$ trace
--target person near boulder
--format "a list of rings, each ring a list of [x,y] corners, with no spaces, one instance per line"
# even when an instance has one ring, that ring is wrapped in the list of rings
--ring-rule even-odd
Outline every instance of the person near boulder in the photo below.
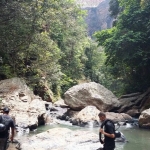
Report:
[[[7,142],[9,138],[10,135],[10,139],[12,143],[13,141],[14,135],[14,131],[15,127],[13,119],[9,116],[9,111],[10,111],[8,107],[4,107],[6,108],[3,108],[3,113],[4,114],[0,115],[0,150],[6,150],[7,146]],[[11,135],[10,132],[10,128],[11,130]]]
[[[106,118],[106,114],[104,112],[100,112],[98,115],[100,120],[102,124],[101,125],[100,132],[99,130],[100,140],[101,144],[103,144],[103,148],[99,149],[100,150],[114,150],[115,148],[115,127],[112,121]],[[104,135],[104,139],[101,138],[102,135]]]

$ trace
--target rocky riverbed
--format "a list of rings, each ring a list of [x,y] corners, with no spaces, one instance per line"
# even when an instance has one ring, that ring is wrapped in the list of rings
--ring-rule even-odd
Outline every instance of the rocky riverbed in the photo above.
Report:
[[[50,129],[42,133],[37,134],[30,137],[22,138],[24,139],[20,140],[20,145],[19,149],[24,150],[32,150],[36,149],[41,150],[77,150],[75,149],[82,150],[84,149],[89,150],[93,150],[97,149],[102,146],[99,141],[99,136],[91,131],[83,131],[79,130],[73,131],[69,129],[65,128],[52,128],[54,129]],[[17,145],[11,142],[8,150],[17,150],[15,146]]]

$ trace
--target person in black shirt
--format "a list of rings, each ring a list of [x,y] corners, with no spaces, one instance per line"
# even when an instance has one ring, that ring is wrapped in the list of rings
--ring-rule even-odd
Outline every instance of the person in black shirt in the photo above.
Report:
[[[106,116],[107,115],[103,112],[100,112],[98,116],[99,116],[99,118],[102,123],[101,127],[99,133],[100,131],[100,135],[104,135],[104,139],[102,140],[100,137],[100,141],[103,145],[104,143],[102,150],[114,150],[115,148],[115,127],[112,121],[107,119]],[[103,126],[104,128],[104,129],[102,128]]]
[[[10,139],[12,143],[13,142],[14,134],[14,129],[15,127],[13,119],[9,116],[9,109],[10,108],[6,107],[3,109],[3,113],[4,114],[0,115],[0,123],[4,123],[6,127],[6,129],[4,131],[0,132],[0,150],[6,150],[7,144],[7,142],[9,138],[9,132],[11,128],[11,135]]]

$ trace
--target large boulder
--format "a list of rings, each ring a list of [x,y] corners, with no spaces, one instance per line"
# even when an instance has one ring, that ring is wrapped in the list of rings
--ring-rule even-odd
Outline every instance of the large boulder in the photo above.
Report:
[[[96,127],[100,125],[100,121],[98,115],[101,112],[94,106],[88,106],[86,107],[80,111],[76,111],[69,109],[68,110],[66,113],[61,116],[59,116],[59,119],[68,121],[74,125],[85,127],[85,126],[88,127]],[[127,122],[132,123],[134,122],[133,118],[129,115],[124,113],[105,112],[107,118],[112,120],[116,123],[126,124]]]
[[[110,111],[114,109],[119,107],[119,102],[116,96],[110,91],[103,86],[99,84],[94,82],[89,82],[91,83],[85,83],[74,86],[68,90],[64,93],[64,100],[65,104],[66,104],[71,108],[75,110],[80,110],[84,108],[89,105],[91,105],[95,106],[101,111]]]
[[[115,122],[132,122],[133,120],[131,116],[127,114],[123,113],[118,113],[110,112],[106,112],[106,114],[107,118],[113,120]]]
[[[72,118],[74,121],[75,123],[76,121],[76,125],[83,126],[87,126],[91,127],[92,125],[92,127],[99,126],[99,119],[98,115],[100,111],[94,106],[88,106],[86,107],[79,112],[77,112],[79,113]],[[120,122],[124,122],[124,123],[128,121],[128,122],[132,122],[133,121],[132,117],[127,114],[123,113],[122,113],[106,112],[106,115],[107,119],[110,119],[117,123]]]
[[[143,128],[150,129],[150,108],[145,110],[141,113],[141,114],[139,118],[139,127]]]
[[[94,106],[88,106],[86,107],[79,112],[76,117],[76,119],[80,119],[81,121],[88,122],[96,120],[99,122],[99,119],[98,114],[101,112]]]
[[[46,102],[42,100],[39,96],[35,96],[33,93],[25,83],[24,81],[19,78],[11,78],[13,79],[1,80],[0,83],[0,90],[1,108],[8,106],[10,109],[10,115],[13,116],[17,126],[20,127],[27,128],[28,126],[31,130],[35,128],[39,125],[40,125],[39,120],[43,119],[45,123],[46,117],[46,110],[45,105],[51,105],[51,103]]]

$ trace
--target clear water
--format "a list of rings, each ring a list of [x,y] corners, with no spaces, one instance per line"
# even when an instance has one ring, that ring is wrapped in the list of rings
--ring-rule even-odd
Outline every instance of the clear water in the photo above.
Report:
[[[126,137],[129,142],[126,143],[122,145],[118,144],[117,145],[117,150],[150,150],[150,130],[146,130],[137,128],[132,128],[128,129],[129,128],[122,130],[122,131]]]
[[[118,129],[123,133],[128,141],[129,142],[122,143],[120,142],[116,142],[116,149],[114,150],[150,150],[150,130],[140,129],[137,127],[133,127],[129,125],[121,127]],[[30,133],[31,134],[27,134],[27,136],[31,136],[31,135],[40,133],[52,128],[59,127],[64,128],[68,128],[72,130],[87,130],[95,133],[98,134],[99,128],[89,128],[74,126],[68,125],[56,124],[54,125],[47,125],[40,127],[35,131]]]

